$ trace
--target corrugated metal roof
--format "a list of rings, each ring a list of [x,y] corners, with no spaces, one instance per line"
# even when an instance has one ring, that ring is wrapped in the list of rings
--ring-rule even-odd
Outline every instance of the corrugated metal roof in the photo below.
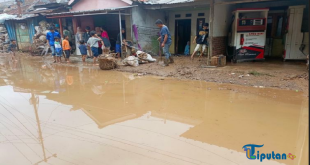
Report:
[[[72,14],[87,13],[92,13],[106,11],[113,11],[118,10],[131,8],[136,7],[138,6],[134,5],[133,6],[129,6],[114,8],[109,8],[103,9],[93,10],[77,11],[67,12],[55,13],[51,14],[47,14],[47,16],[58,15],[68,14]]]
[[[138,0],[136,1],[141,2],[145,4],[151,4],[149,5],[156,4],[172,4],[183,3],[194,2],[194,0]]]

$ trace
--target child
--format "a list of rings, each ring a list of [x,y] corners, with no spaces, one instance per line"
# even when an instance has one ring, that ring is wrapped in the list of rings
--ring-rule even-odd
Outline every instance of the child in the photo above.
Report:
[[[185,46],[185,51],[184,52],[185,56],[188,56],[190,53],[190,44],[188,40],[186,47]]]
[[[17,48],[16,44],[16,40],[12,39],[14,40],[11,40],[11,42],[8,48],[8,53],[10,53],[11,54],[12,52],[12,58],[10,59],[15,60],[15,56],[16,46]]]
[[[58,37],[53,38],[55,39],[54,46],[55,46],[56,60],[59,64],[61,61],[62,52],[62,48],[60,42],[60,38]]]
[[[89,46],[90,46],[92,52],[94,57],[93,59],[93,63],[96,64],[97,57],[99,56],[98,48],[99,46],[98,42],[100,41],[103,45],[103,43],[102,39],[98,37],[95,31],[91,31],[90,33],[91,37],[88,39],[87,44]]]
[[[70,52],[71,48],[69,42],[69,36],[64,36],[65,39],[63,40],[62,45],[65,55],[65,59],[69,64],[70,61],[69,60],[70,56]]]
[[[85,62],[87,54],[87,46],[85,44],[84,40],[80,40],[79,43],[80,41],[79,49],[82,55],[82,61]]]

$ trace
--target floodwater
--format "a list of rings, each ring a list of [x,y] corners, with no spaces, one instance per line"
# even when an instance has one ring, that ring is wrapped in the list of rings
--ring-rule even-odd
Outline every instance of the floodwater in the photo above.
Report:
[[[308,164],[308,99],[301,92],[275,89],[247,87],[233,85],[210,83],[199,81],[183,81],[170,78],[155,77],[110,71],[103,71],[96,67],[85,66],[80,63],[70,64],[51,64],[45,59],[29,57],[20,59],[16,62],[8,61],[6,57],[0,54],[0,165],[135,165],[278,165],[282,164],[293,165],[303,165]],[[250,160],[246,157],[246,153],[242,147],[247,144],[265,145],[256,149],[260,154],[267,153],[293,154],[297,158],[282,160]]]

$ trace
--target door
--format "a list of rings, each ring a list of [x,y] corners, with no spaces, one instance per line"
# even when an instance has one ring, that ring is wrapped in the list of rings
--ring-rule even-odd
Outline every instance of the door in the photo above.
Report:
[[[176,20],[175,25],[176,26],[175,29],[176,29],[175,34],[176,38],[175,39],[175,53],[178,54],[183,54],[186,46],[188,41],[189,42],[190,42],[191,32],[191,20],[189,19],[185,19],[183,20]]]
[[[30,46],[31,46],[29,33],[27,24],[22,22],[23,23],[17,23],[15,24],[16,30],[16,34],[18,46],[19,51],[20,50],[28,50]]]
[[[265,47],[265,56],[276,57],[281,58],[284,47],[283,39],[284,33],[285,26],[284,28],[285,13],[281,12],[283,13],[271,13],[268,15],[267,24],[266,44]]]

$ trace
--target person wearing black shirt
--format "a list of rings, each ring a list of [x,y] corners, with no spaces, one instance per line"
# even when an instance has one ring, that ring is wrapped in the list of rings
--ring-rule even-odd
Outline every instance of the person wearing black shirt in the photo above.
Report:
[[[199,31],[197,31],[197,34],[194,39],[193,42],[194,44],[196,41],[196,45],[197,44],[195,49],[192,55],[191,56],[192,61],[193,59],[193,58],[197,51],[202,47],[202,52],[200,56],[201,58],[203,51],[204,53],[206,49],[208,44],[207,40],[209,33],[208,23],[206,23],[204,24],[202,29],[199,29]]]

